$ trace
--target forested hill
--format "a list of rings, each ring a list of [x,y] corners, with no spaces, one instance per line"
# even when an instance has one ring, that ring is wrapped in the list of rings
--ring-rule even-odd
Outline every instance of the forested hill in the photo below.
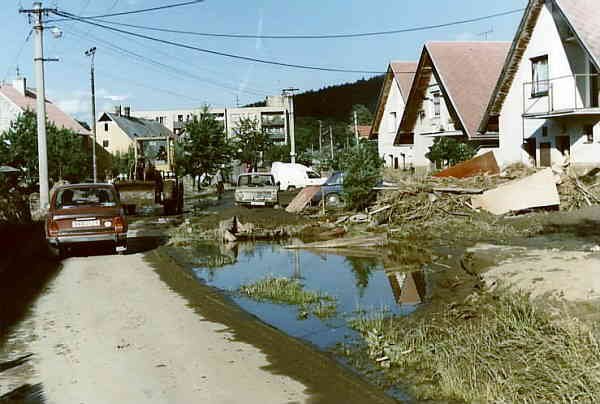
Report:
[[[362,79],[352,83],[348,83],[326,87],[319,90],[314,90],[298,94],[295,98],[295,111],[297,117],[332,118],[342,120],[346,120],[351,112],[353,105],[362,104],[368,107],[371,112],[375,111],[384,76],[376,76],[369,79]]]

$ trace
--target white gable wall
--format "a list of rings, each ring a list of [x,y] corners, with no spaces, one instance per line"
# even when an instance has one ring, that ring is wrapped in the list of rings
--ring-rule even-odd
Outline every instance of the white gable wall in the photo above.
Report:
[[[429,169],[432,163],[426,156],[436,137],[452,135],[462,135],[462,132],[457,132],[441,90],[441,87],[432,73],[422,106],[423,113],[417,116],[414,132],[415,136],[415,150],[414,163],[416,167]],[[440,116],[435,116],[434,97],[435,92],[442,95],[440,99]]]
[[[15,121],[18,117],[23,111],[16,105],[6,97],[0,94],[0,134],[6,131],[10,128],[11,122]]]
[[[378,146],[379,154],[384,161],[387,167],[395,167],[394,163],[397,158],[399,168],[403,169],[405,164],[407,168],[413,163],[413,145],[406,145],[394,146],[394,142],[397,132],[405,107],[405,101],[400,90],[399,84],[394,78],[386,101],[378,134]]]
[[[600,136],[597,121],[573,117],[548,119],[522,119],[523,112],[534,113],[546,112],[550,107],[554,110],[573,108],[576,103],[580,108],[589,96],[585,83],[578,78],[576,87],[573,74],[589,74],[589,61],[586,54],[577,41],[563,42],[552,12],[552,6],[547,2],[542,9],[528,45],[502,108],[499,121],[500,129],[500,147],[497,157],[500,163],[505,166],[519,161],[531,165],[533,161],[523,147],[523,139],[532,138],[536,139],[536,160],[540,165],[540,143],[550,143],[552,164],[562,163],[565,158],[556,147],[556,136],[570,136],[572,163],[587,164],[600,162]],[[548,54],[549,76],[551,81],[553,97],[530,98],[531,88],[529,84],[532,80],[532,66],[531,59]],[[595,124],[595,143],[589,144],[583,133],[584,124]]]

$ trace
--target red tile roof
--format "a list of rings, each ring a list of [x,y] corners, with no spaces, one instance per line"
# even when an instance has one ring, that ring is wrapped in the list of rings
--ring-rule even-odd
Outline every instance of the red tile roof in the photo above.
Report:
[[[444,88],[463,124],[468,137],[476,136],[478,128],[485,113],[486,107],[498,80],[510,47],[511,42],[429,42],[425,46],[441,81],[440,85]]]
[[[575,33],[580,39],[591,54],[592,58],[594,58],[597,64],[600,64],[600,3],[596,0],[555,0],[556,3],[565,15],[565,16],[575,30]]]
[[[360,138],[368,139],[371,131],[371,126],[369,125],[359,125],[357,126],[358,130],[358,133]]]
[[[46,100],[46,112],[48,121],[53,123],[59,128],[69,129],[81,135],[90,135],[90,132],[84,128],[76,121],[48,100]],[[28,89],[25,96],[22,94],[11,85],[0,85],[0,93],[24,111],[29,109],[35,113],[37,100],[35,93]]]
[[[418,64],[417,62],[391,62],[390,66],[394,74],[395,79],[399,84],[402,95],[405,99],[408,97],[416,71]]]

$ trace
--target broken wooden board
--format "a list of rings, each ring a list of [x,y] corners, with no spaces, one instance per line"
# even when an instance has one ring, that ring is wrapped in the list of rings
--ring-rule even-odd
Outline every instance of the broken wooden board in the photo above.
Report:
[[[472,177],[483,174],[499,174],[500,170],[493,152],[489,152],[459,164],[455,165],[436,174],[434,177],[443,178],[453,177],[454,178],[465,178]]]
[[[439,193],[465,194],[481,194],[485,191],[483,189],[475,188],[467,188],[445,187],[435,187],[432,191]]]
[[[302,211],[310,202],[315,195],[320,191],[321,187],[319,186],[310,186],[304,188],[290,203],[286,208],[287,213],[298,213]]]
[[[560,199],[553,174],[552,169],[548,168],[537,173],[519,180],[512,181],[502,185],[481,195],[472,197],[472,206],[475,208],[481,208],[496,215],[500,215],[512,212],[518,212],[538,208],[558,207],[560,204]]]
[[[350,247],[357,248],[363,248],[374,247],[384,245],[387,241],[387,236],[371,236],[367,237],[340,238],[321,242],[291,245],[284,247],[287,249],[327,249],[350,248]]]

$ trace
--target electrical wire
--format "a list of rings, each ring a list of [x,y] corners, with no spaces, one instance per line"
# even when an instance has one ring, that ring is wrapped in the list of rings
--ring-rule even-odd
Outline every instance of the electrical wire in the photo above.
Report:
[[[84,19],[74,15],[60,11],[55,11],[54,14],[73,20],[81,22],[108,30],[156,42],[181,48],[234,59],[284,67],[317,71],[344,73],[365,74],[384,74],[387,73],[383,71],[363,70],[356,70],[305,65],[281,62],[239,55],[202,48],[191,45],[158,38],[117,28],[108,26]]]
[[[151,65],[164,71],[166,70],[181,77],[194,79],[203,83],[212,85],[220,88],[224,88],[236,93],[242,92],[250,95],[262,97],[264,96],[271,95],[271,93],[263,90],[247,89],[241,91],[237,88],[222,82],[218,82],[214,80],[207,79],[182,69],[156,60],[122,47],[115,44],[92,35],[88,32],[84,34],[76,32],[77,30],[70,28],[73,34],[84,40],[92,39],[97,42],[102,43],[114,51],[122,55],[132,57],[144,63]],[[167,57],[174,57],[171,55],[167,55]]]
[[[117,22],[113,21],[96,18],[92,18],[99,22],[113,25],[152,31],[207,37],[243,39],[329,39],[352,38],[380,36],[424,31],[478,22],[523,12],[525,9],[521,8],[479,17],[438,24],[407,28],[384,31],[367,32],[359,33],[308,35],[260,35],[244,34],[222,33],[214,33],[190,31],[148,26]]]
[[[179,7],[196,4],[203,2],[205,0],[193,0],[189,1],[159,6],[150,8],[134,10],[120,12],[114,13],[106,13],[101,15],[89,16],[81,16],[78,18],[87,19],[93,19],[111,17],[127,15],[137,14],[150,12]],[[49,20],[46,22],[54,22],[65,21],[60,19],[54,20]]]
[[[10,74],[11,69],[17,64],[23,51],[33,32],[33,30],[29,30],[29,31],[25,39],[22,44],[18,50],[17,54],[13,60],[14,60],[12,64],[8,67],[5,75],[3,79],[3,82],[7,80]]]

